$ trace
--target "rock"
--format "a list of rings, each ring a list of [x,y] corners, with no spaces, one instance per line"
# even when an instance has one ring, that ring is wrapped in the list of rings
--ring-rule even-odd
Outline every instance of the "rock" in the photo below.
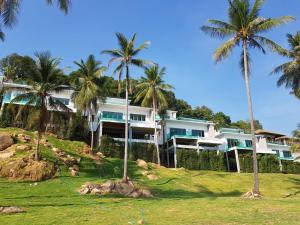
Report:
[[[27,143],[31,141],[31,137],[29,135],[25,135],[24,138],[25,142]]]
[[[76,171],[79,171],[79,166],[75,164],[75,165],[72,166],[72,169]]]
[[[163,167],[158,165],[158,164],[153,163],[149,163],[152,168],[156,168],[157,169],[161,167]]]
[[[0,151],[2,151],[6,149],[15,143],[14,142],[14,141],[12,137],[8,135],[0,135]]]
[[[15,150],[13,146],[10,147],[3,151],[0,151],[0,160],[2,160],[10,158],[14,156],[15,154]]]
[[[59,152],[61,151],[57,148],[53,147],[52,150],[53,151],[57,153],[58,152]]]
[[[128,195],[130,197],[137,198],[141,196],[141,192],[140,192],[137,190],[134,191]]]
[[[25,211],[21,208],[19,207],[8,206],[4,207],[0,207],[0,213],[2,214],[6,214],[21,213]]]
[[[97,152],[96,155],[97,156],[100,158],[105,158],[105,157],[101,152]]]
[[[102,192],[105,194],[106,193],[111,193],[115,186],[115,185],[114,181],[109,180],[107,181],[101,185]]]
[[[145,169],[148,169],[148,165],[144,160],[138,159],[136,162],[138,167]]]
[[[80,194],[86,194],[90,193],[90,189],[86,187],[86,188],[80,190]]]
[[[116,182],[115,188],[116,192],[123,195],[127,195],[127,196],[131,194],[134,190],[135,188],[132,182],[131,181],[127,181],[127,182],[122,181],[117,183]]]
[[[20,145],[16,147],[17,150],[22,151],[26,151],[31,150],[31,146],[25,145]]]
[[[148,174],[147,177],[149,180],[156,180],[159,178],[154,174]]]
[[[72,168],[70,171],[70,175],[74,177],[75,176],[79,176],[79,175],[78,171],[77,171]]]
[[[102,194],[102,189],[97,188],[93,188],[95,189],[92,189],[90,193],[94,195],[101,194]]]
[[[61,158],[66,165],[71,167],[76,164],[77,164],[77,160],[75,158],[71,157],[63,157],[65,158]]]
[[[85,154],[90,154],[91,152],[91,150],[89,146],[84,146],[83,151]]]
[[[45,145],[44,146],[48,148],[51,148],[53,146],[48,142],[43,144]]]
[[[139,219],[137,223],[140,224],[144,224],[145,223],[144,220],[141,219],[140,221]]]
[[[149,190],[143,189],[141,190],[142,194],[142,197],[150,198],[153,197],[153,196]]]
[[[145,176],[149,175],[151,173],[148,171],[142,171],[142,175]]]

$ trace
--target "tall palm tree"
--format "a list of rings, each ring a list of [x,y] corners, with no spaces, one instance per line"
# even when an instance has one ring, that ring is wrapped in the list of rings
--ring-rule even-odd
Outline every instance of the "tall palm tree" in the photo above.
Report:
[[[43,52],[35,54],[37,58],[36,63],[36,68],[33,72],[31,77],[30,77],[25,80],[29,87],[24,88],[24,92],[13,99],[10,103],[16,103],[22,101],[26,103],[20,107],[20,114],[24,108],[33,107],[39,112],[38,121],[38,134],[36,150],[35,155],[35,159],[39,161],[39,145],[42,134],[45,132],[46,125],[48,118],[48,111],[51,110],[70,111],[70,109],[62,102],[60,100],[53,97],[52,94],[68,89],[69,87],[60,82],[64,79],[59,79],[64,76],[62,70],[58,68],[60,60],[56,58],[52,58],[50,52]]]
[[[249,81],[250,69],[250,59],[249,48],[261,50],[264,54],[265,52],[264,46],[266,46],[273,50],[281,51],[283,49],[271,40],[263,36],[261,34],[294,19],[290,16],[285,16],[277,18],[264,18],[259,15],[262,6],[265,0],[255,0],[255,1],[252,7],[249,0],[228,0],[229,4],[228,14],[229,20],[227,23],[219,20],[209,20],[210,26],[201,26],[202,31],[211,35],[211,37],[217,37],[222,39],[229,38],[229,39],[214,51],[214,60],[218,62],[228,57],[235,46],[242,46],[242,51],[240,64],[244,77],[248,102],[248,108],[250,120],[253,148],[253,159],[254,183],[253,194],[259,196],[259,187],[258,172],[256,152],[256,143],[254,121],[252,105],[252,100]]]
[[[11,27],[16,23],[18,14],[21,6],[21,0],[0,0],[0,17],[2,22],[4,26]],[[55,0],[55,1],[60,9],[61,10],[66,14],[68,13],[71,4],[71,0]],[[54,0],[46,0],[46,2],[48,5],[52,5],[54,4]]]
[[[279,52],[282,55],[291,59],[291,61],[285,63],[275,68],[271,73],[273,74],[277,73],[281,73],[282,74],[278,80],[277,83],[278,86],[286,85],[284,86],[292,89],[295,94],[296,97],[297,95],[297,91],[299,94],[300,86],[300,31],[298,31],[295,35],[289,34],[287,34],[287,38],[289,45],[289,50],[286,50]]]
[[[160,155],[158,143],[158,138],[156,121],[157,109],[167,107],[168,104],[167,99],[167,92],[174,88],[170,85],[165,83],[163,77],[165,74],[165,69],[164,67],[160,69],[158,65],[156,65],[145,69],[145,73],[146,77],[141,77],[140,83],[136,86],[137,92],[135,98],[136,103],[142,100],[141,105],[147,107],[152,106],[153,110],[153,120],[155,125],[154,130],[155,144],[157,152],[157,161],[160,166]]]
[[[79,109],[87,114],[91,132],[91,150],[93,150],[94,144],[94,138],[93,123],[92,116],[93,118],[93,113],[97,111],[98,107],[98,100],[105,101],[106,94],[105,81],[102,76],[104,71],[105,71],[107,67],[101,66],[101,62],[95,59],[94,55],[89,55],[86,61],[82,60],[78,62],[73,62],[78,66],[78,70],[72,73],[70,77],[71,83],[75,90],[72,97],[74,100],[75,104]]]
[[[136,34],[129,40],[121,33],[116,33],[117,39],[118,39],[119,49],[115,49],[102,51],[103,54],[108,54],[113,58],[109,61],[109,65],[114,62],[118,62],[118,66],[114,69],[114,74],[118,73],[119,87],[120,92],[120,82],[123,76],[123,72],[125,69],[125,83],[126,95],[125,93],[126,98],[125,127],[125,138],[124,161],[124,169],[123,180],[128,182],[128,168],[127,164],[128,156],[128,94],[130,87],[130,73],[129,68],[130,66],[143,67],[147,64],[151,64],[151,62],[136,58],[140,51],[148,47],[150,42],[143,42],[140,46],[136,48],[135,46]]]

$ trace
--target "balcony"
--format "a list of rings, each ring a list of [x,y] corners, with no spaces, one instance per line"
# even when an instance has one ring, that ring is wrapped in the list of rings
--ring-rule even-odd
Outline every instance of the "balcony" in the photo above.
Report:
[[[237,143],[236,144],[236,145],[229,147],[231,146],[227,146],[225,149],[225,151],[231,150],[232,148],[243,149],[247,150],[251,150],[254,148],[251,146],[247,145],[243,142],[239,142]]]
[[[271,145],[284,146],[290,146],[281,141],[269,140],[267,140],[267,144]]]
[[[121,122],[124,123],[125,121],[123,114],[124,113],[112,112],[102,112],[98,120],[100,121],[98,122],[103,121]]]

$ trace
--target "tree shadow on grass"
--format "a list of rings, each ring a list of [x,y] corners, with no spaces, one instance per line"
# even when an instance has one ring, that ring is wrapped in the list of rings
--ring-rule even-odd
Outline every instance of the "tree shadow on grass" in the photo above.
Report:
[[[193,191],[187,191],[183,189],[163,189],[156,187],[151,188],[151,190],[156,197],[161,198],[181,199],[202,198],[207,198],[214,199],[222,197],[239,197],[243,194],[240,191],[236,190],[231,191],[227,192],[214,192],[210,190],[206,187],[202,185],[195,185],[195,186],[197,190]]]
[[[297,190],[296,191],[285,197],[289,197],[294,196],[300,194],[300,179],[294,178],[289,178],[289,180],[297,186],[293,187]]]

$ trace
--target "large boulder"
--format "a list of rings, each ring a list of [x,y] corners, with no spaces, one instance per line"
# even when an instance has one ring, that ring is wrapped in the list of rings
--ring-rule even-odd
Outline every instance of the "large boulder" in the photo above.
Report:
[[[137,166],[144,169],[148,169],[148,164],[143,160],[142,159],[138,159],[136,162]]]
[[[12,145],[14,144],[14,142],[13,138],[9,135],[1,135],[0,133],[0,151],[2,151],[6,149]]]

